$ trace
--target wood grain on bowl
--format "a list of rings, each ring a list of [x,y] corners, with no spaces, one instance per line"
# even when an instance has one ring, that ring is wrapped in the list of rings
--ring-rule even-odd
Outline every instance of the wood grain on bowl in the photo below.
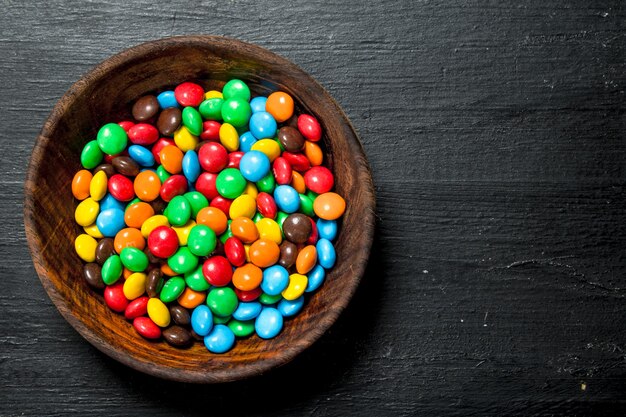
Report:
[[[74,84],[53,109],[38,138],[32,154],[25,189],[25,227],[33,261],[43,286],[60,312],[75,329],[97,348],[128,366],[153,375],[174,380],[206,383],[230,381],[260,374],[289,361],[319,338],[333,323],[352,297],[366,266],[373,238],[375,199],[369,166],[355,131],[338,105],[314,79],[292,63],[260,47],[227,38],[206,36],[187,36],[149,42],[127,50],[106,60]],[[239,341],[230,352],[220,355],[211,354],[199,342],[186,350],[175,349],[164,342],[151,342],[141,338],[123,316],[110,311],[99,294],[89,287],[82,276],[82,264],[73,247],[74,237],[81,232],[73,217],[76,204],[69,189],[73,175],[80,168],[79,155],[85,143],[94,138],[100,125],[130,117],[131,103],[146,93],[160,91],[185,81],[195,81],[207,88],[219,87],[230,78],[241,78],[249,84],[254,94],[268,94],[279,89],[293,96],[299,111],[313,114],[320,121],[324,131],[323,141],[329,166],[335,172],[337,192],[345,197],[347,204],[336,246],[338,260],[321,289],[309,298],[303,310],[296,318],[288,320],[281,334],[273,340],[262,340],[255,336]]]

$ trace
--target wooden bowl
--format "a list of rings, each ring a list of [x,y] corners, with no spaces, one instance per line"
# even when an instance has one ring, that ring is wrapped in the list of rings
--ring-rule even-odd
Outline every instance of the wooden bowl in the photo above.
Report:
[[[137,370],[171,380],[204,383],[226,382],[257,375],[288,362],[319,338],[333,323],[352,297],[365,269],[373,239],[375,199],[370,171],[362,147],[352,126],[339,106],[314,79],[293,63],[260,47],[231,39],[209,36],[185,36],[152,41],[126,50],[106,60],[74,84],[55,106],[37,139],[31,158],[25,186],[25,229],[34,265],[47,293],[65,319],[86,339],[105,354]],[[347,207],[336,243],[338,264],[329,272],[322,288],[310,297],[301,313],[295,318],[287,320],[281,334],[272,340],[262,340],[256,336],[237,341],[234,348],[226,354],[212,355],[200,342],[185,350],[171,347],[163,341],[151,342],[140,337],[123,315],[114,313],[105,305],[102,295],[88,286],[82,277],[82,263],[74,251],[73,240],[82,231],[73,218],[76,203],[69,187],[74,174],[81,168],[79,158],[83,144],[95,138],[98,126],[129,117],[131,103],[144,94],[169,88],[185,81],[195,81],[207,88],[220,87],[230,78],[241,78],[250,85],[253,93],[266,95],[275,90],[285,91],[293,96],[299,110],[315,115],[323,126],[327,160],[336,177],[336,191],[346,198]]]

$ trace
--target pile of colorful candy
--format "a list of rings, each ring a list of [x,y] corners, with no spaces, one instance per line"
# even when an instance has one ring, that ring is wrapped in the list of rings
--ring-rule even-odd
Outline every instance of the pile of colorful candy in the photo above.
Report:
[[[85,145],[81,155],[82,169],[73,177],[72,193],[79,202],[74,219],[85,231],[75,239],[75,251],[84,262],[84,277],[92,287],[104,291],[104,300],[111,309],[125,315],[140,335],[148,339],[164,338],[170,345],[183,347],[203,338],[207,350],[220,354],[231,349],[236,338],[254,334],[266,339],[275,337],[283,328],[283,318],[295,316],[304,306],[304,294],[317,290],[337,258],[332,242],[337,235],[337,221],[345,211],[345,200],[332,191],[335,182],[332,172],[323,165],[323,152],[318,143],[323,135],[320,124],[311,114],[294,115],[294,99],[283,91],[253,98],[245,82],[231,79],[221,91],[204,92],[201,86],[186,81],[173,90],[139,98],[131,109],[134,120],[103,125],[96,138]]]

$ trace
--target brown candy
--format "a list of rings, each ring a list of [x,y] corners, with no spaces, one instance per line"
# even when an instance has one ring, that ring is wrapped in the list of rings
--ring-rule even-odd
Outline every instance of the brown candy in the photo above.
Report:
[[[159,197],[159,198],[156,199],[149,203],[152,207],[155,214],[159,214],[163,213],[164,210],[167,205],[167,203]]]
[[[156,115],[159,109],[159,104],[157,98],[153,95],[147,95],[142,97],[136,101],[132,108],[132,114],[134,118],[138,121],[144,121],[149,119]]]
[[[184,347],[190,345],[192,341],[192,336],[188,330],[179,326],[175,325],[163,330],[162,334],[166,342],[173,346],[178,347]]]
[[[287,152],[299,152],[303,149],[305,144],[305,140],[300,132],[296,128],[289,126],[284,126],[279,129],[278,135],[277,135],[280,142]]]
[[[112,159],[112,164],[117,172],[123,175],[133,177],[139,174],[140,170],[139,166],[132,158],[124,156],[118,156]]]
[[[297,246],[293,243],[286,240],[281,243],[280,248],[280,257],[278,263],[280,265],[287,269],[294,265],[296,261],[298,253]]]
[[[283,231],[285,238],[294,243],[305,243],[310,236],[312,231],[312,226],[309,217],[300,213],[295,213],[290,215],[284,220],[283,227]]]
[[[144,250],[143,251],[146,255],[148,258],[150,264],[157,264],[160,262],[160,258],[156,257],[149,249],[150,248],[146,246]]]
[[[159,292],[163,285],[162,273],[159,268],[152,268],[149,272],[146,279],[146,291],[147,295],[151,298],[157,297]]]
[[[96,262],[102,266],[106,260],[112,255],[115,254],[114,241],[112,238],[102,238],[98,243],[96,247]]]
[[[112,164],[102,164],[98,166],[97,166],[94,171],[93,173],[94,177],[96,173],[100,171],[104,171],[108,178],[109,178],[115,174],[116,172]]]
[[[182,326],[188,326],[190,323],[190,314],[188,310],[183,307],[179,305],[171,305],[169,308],[170,314],[173,321],[175,323]]]
[[[171,136],[181,124],[182,116],[181,110],[177,108],[169,108],[162,111],[158,118],[157,123],[157,127],[160,133],[165,136]]]
[[[105,285],[102,278],[101,271],[101,266],[96,263],[87,263],[84,267],[84,277],[87,283],[92,287],[96,289],[104,289]]]

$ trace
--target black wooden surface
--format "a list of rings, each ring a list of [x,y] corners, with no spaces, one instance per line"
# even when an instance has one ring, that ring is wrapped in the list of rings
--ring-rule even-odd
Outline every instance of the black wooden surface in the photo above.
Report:
[[[622,1],[439,2],[412,0],[362,3],[357,1],[174,1],[159,5],[155,1],[111,2],[9,1],[2,2],[0,13],[0,146],[0,415],[212,416],[477,415],[527,414],[548,415],[618,415],[626,412],[626,194],[624,5]],[[368,273],[351,306],[327,335],[292,364],[259,379],[221,386],[180,385],[144,376],[110,360],[82,339],[57,313],[38,282],[26,247],[22,217],[23,179],[35,136],[55,102],[80,75],[111,54],[146,40],[189,32],[225,35],[257,43],[289,58],[316,77],[341,104],[359,132],[372,167],[378,198],[378,230]]]

